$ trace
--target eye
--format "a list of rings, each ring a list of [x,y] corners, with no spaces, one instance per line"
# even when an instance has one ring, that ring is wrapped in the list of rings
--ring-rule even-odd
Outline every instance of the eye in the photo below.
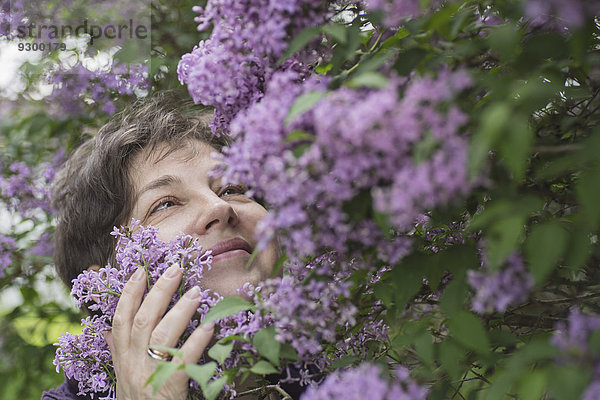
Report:
[[[158,203],[151,209],[150,214],[151,215],[157,212],[159,212],[176,205],[176,199],[171,197],[167,197],[158,201]]]
[[[247,192],[248,188],[244,185],[229,185],[220,190],[219,196],[243,195]]]

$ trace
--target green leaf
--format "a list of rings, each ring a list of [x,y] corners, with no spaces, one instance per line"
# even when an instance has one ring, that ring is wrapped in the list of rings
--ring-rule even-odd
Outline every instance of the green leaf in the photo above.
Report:
[[[279,356],[281,345],[275,338],[276,334],[275,327],[271,326],[266,328],[262,329],[256,333],[253,339],[253,344],[259,353],[270,361],[275,365],[279,365]]]
[[[534,136],[529,126],[527,118],[522,115],[513,115],[507,123],[506,132],[499,144],[499,152],[508,166],[514,174],[515,180],[519,181],[523,179],[526,167],[526,161],[531,151]]]
[[[206,400],[215,400],[216,398],[222,390],[224,386],[227,381],[227,377],[221,377],[217,379],[208,383],[202,390]]]
[[[346,86],[353,88],[364,87],[371,88],[380,89],[384,88],[388,86],[388,81],[386,77],[382,74],[374,71],[369,71],[356,76],[350,80],[346,82]]]
[[[555,266],[559,257],[561,257],[566,249],[568,239],[568,234],[557,221],[551,221],[546,223],[535,225],[531,228],[531,232],[526,242],[525,249],[525,253],[529,268],[537,284],[541,285],[546,277],[547,277]]]
[[[514,26],[509,24],[497,26],[495,29],[491,29],[488,38],[488,42],[491,49],[496,51],[500,57],[506,61],[510,61],[515,59],[521,47],[519,44],[523,34]]]
[[[489,339],[480,319],[470,312],[463,311],[457,313],[450,319],[448,319],[447,324],[449,330],[455,340],[465,347],[473,350],[481,354],[489,354]]]
[[[184,369],[188,376],[197,382],[203,388],[205,387],[209,380],[213,375],[218,365],[212,361],[202,365],[192,364],[185,364]]]
[[[346,33],[346,29],[343,25],[334,23],[335,24],[330,24],[322,26],[321,29],[323,33],[332,38],[338,43],[345,44],[347,40]]]
[[[426,334],[418,338],[415,343],[415,349],[417,353],[423,362],[428,366],[432,366],[434,361],[434,344],[432,339],[430,335]]]
[[[592,370],[585,370],[580,367],[572,365],[564,365],[566,366],[555,367],[551,370],[548,381],[551,393],[554,395],[557,400],[567,400],[580,399],[583,392],[590,380]]]
[[[351,356],[347,355],[349,356],[344,356],[339,358],[331,364],[330,368],[334,370],[337,369],[349,366],[350,365],[359,360],[359,358],[355,356]]]
[[[454,380],[458,380],[463,372],[460,365],[460,361],[465,358],[465,354],[463,350],[456,344],[450,340],[446,340],[439,344],[439,356],[441,364],[444,369],[450,376]]]
[[[289,112],[285,119],[284,124],[289,125],[295,118],[314,107],[317,103],[327,95],[327,92],[313,91],[309,91],[299,96],[294,102],[290,108]]]
[[[311,41],[321,34],[321,29],[317,27],[308,27],[303,30],[295,36],[290,42],[287,49],[280,58],[277,63],[277,65],[281,65],[284,61],[292,55],[304,48]]]
[[[512,112],[510,107],[504,103],[491,105],[484,110],[481,116],[480,128],[476,129],[471,141],[469,148],[469,172],[471,176],[476,176],[479,172],[488,156],[489,151],[493,149],[493,147],[501,136],[504,130],[506,122],[511,116]]]
[[[156,394],[162,385],[170,378],[173,373],[179,369],[183,369],[183,364],[179,363],[171,362],[165,362],[159,361],[155,370],[150,376],[146,382],[146,385],[152,383],[153,393]]]
[[[394,65],[394,68],[399,75],[406,76],[410,74],[429,54],[426,50],[419,48],[411,48],[399,54]]]
[[[250,368],[250,371],[257,374],[261,375],[265,375],[278,373],[277,369],[274,368],[272,364],[266,361],[262,360],[260,361],[259,361]]]
[[[254,306],[248,301],[238,297],[225,297],[218,303],[209,310],[204,319],[202,323],[205,323],[218,320],[225,317],[236,314],[241,311],[253,309]]]
[[[525,216],[520,215],[514,215],[498,221],[490,227],[489,231],[486,235],[487,243],[487,247],[486,252],[488,264],[491,269],[495,269],[501,266],[503,262],[514,250],[517,246],[520,238],[524,231]]]
[[[224,344],[219,341],[212,346],[208,351],[208,355],[213,359],[217,361],[222,364],[223,364],[225,360],[230,354],[233,348],[234,344],[235,343],[231,342]]]
[[[528,400],[538,400],[542,398],[542,396],[546,390],[547,380],[547,374],[545,370],[534,370],[525,372],[522,377],[517,392],[519,395],[519,399]]]
[[[313,142],[316,138],[316,135],[300,130],[293,130],[286,136],[285,141],[288,142],[305,141],[309,141]]]
[[[450,317],[463,310],[464,304],[467,297],[468,286],[465,277],[464,271],[462,274],[454,276],[444,291],[440,299],[440,308],[445,315]]]
[[[582,207],[583,218],[590,230],[595,230],[600,222],[600,166],[584,172],[581,177],[577,185],[577,193],[579,201]]]
[[[290,345],[286,343],[280,343],[280,356],[281,358],[286,360],[297,361],[299,360],[299,356],[296,350]]]
[[[536,339],[525,345],[512,354],[501,369],[500,368],[491,380],[492,384],[489,390],[484,393],[483,400],[500,400],[506,398],[506,393],[510,392],[513,386],[530,366],[537,362],[554,358],[559,351],[545,339]]]

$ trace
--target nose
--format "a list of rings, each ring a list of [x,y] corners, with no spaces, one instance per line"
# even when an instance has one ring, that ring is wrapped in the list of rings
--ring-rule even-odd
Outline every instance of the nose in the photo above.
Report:
[[[199,214],[196,223],[195,233],[202,235],[207,233],[212,230],[228,227],[235,227],[239,222],[239,217],[237,213],[230,203],[215,195],[216,196],[211,196],[210,200],[203,205],[199,207]]]

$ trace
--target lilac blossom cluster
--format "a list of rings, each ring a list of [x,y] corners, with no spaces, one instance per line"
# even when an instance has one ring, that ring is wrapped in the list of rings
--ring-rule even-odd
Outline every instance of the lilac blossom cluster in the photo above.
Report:
[[[114,380],[115,380],[110,351],[102,333],[111,329],[108,317],[95,315],[82,320],[83,329],[81,334],[75,335],[67,332],[59,337],[54,363],[59,371],[59,367],[63,369],[67,378],[76,380],[78,384],[79,394],[92,393],[103,393],[108,398],[114,398],[115,394]]]
[[[246,183],[252,188],[252,192],[272,206],[272,211],[259,227],[262,243],[268,243],[278,232],[280,243],[294,254],[317,254],[325,248],[343,254],[357,253],[363,248],[355,244],[376,249],[380,259],[394,264],[410,250],[410,240],[398,234],[393,240],[386,240],[387,229],[381,229],[374,216],[352,221],[344,210],[354,203],[372,204],[367,213],[378,213],[389,217],[389,223],[398,233],[409,232],[422,211],[450,202],[455,197],[466,193],[470,186],[467,177],[467,141],[460,131],[467,118],[457,106],[450,103],[454,96],[472,83],[466,72],[441,69],[435,77],[424,77],[405,82],[391,78],[388,87],[380,90],[343,88],[327,92],[327,78],[315,76],[305,80],[293,71],[278,72],[272,76],[263,99],[237,115],[230,125],[232,135],[238,140],[224,152],[227,166],[223,180]],[[288,112],[300,96],[317,94],[322,97],[317,106],[288,121]]]
[[[585,314],[575,308],[571,310],[566,322],[560,322],[555,325],[555,333],[550,342],[558,348],[561,352],[558,358],[559,363],[570,362],[575,362],[581,365],[585,365],[587,369],[593,369],[592,381],[589,383],[582,396],[582,400],[594,400],[599,398],[600,394],[600,353],[590,351],[589,341],[592,334],[600,329],[600,315],[595,315]]]
[[[193,9],[200,14],[196,19],[200,32],[212,28],[210,38],[202,41],[189,53],[182,56],[177,70],[180,82],[187,85],[190,94],[194,101],[216,107],[212,127],[215,132],[227,132],[228,124],[235,115],[260,99],[264,89],[264,84],[276,68],[277,61],[287,48],[289,38],[306,27],[318,25],[326,19],[328,2],[323,0],[298,0],[279,2],[264,0],[255,1],[219,0],[209,0],[204,9],[198,6]],[[292,60],[280,68],[295,68],[299,66]]]
[[[503,312],[510,306],[520,304],[527,300],[530,292],[534,285],[534,281],[531,275],[526,269],[521,255],[517,253],[513,253],[507,258],[505,266],[500,270],[493,272],[478,271],[468,270],[468,282],[475,292],[475,295],[472,301],[472,306],[473,310],[481,314],[492,312]]]
[[[0,175],[0,197],[9,211],[18,213],[23,218],[32,218],[40,211],[48,213],[52,212],[49,201],[49,185],[55,174],[55,168],[49,164],[42,165],[41,173],[38,173],[22,161],[14,161],[8,168],[4,175]]]
[[[590,356],[588,341],[592,332],[600,329],[600,315],[591,315],[585,314],[577,309],[572,309],[566,322],[559,322],[555,327],[555,334],[552,338],[552,344],[561,350],[564,356],[577,358]],[[594,356],[600,361],[600,353]]]
[[[597,1],[579,0],[566,1],[558,0],[526,0],[524,6],[524,12],[534,26],[547,26],[552,28],[565,29],[563,28],[574,29],[583,25],[586,19],[591,17],[600,15],[600,5]]]
[[[368,354],[368,344],[373,342],[388,343],[390,339],[388,334],[389,330],[389,326],[384,322],[381,316],[385,309],[383,305],[380,301],[376,301],[368,310],[366,314],[358,324],[361,327],[357,330],[355,325],[346,322],[346,331],[343,337],[344,339],[336,343],[336,349],[334,359],[350,355],[363,358]]]
[[[428,390],[411,379],[409,371],[406,367],[399,366],[395,372],[396,378],[392,383],[382,377],[382,371],[377,365],[365,363],[357,367],[334,373],[327,377],[321,385],[317,387],[313,386],[308,388],[300,400],[358,400],[367,397],[372,400],[425,400],[428,394]]]
[[[299,355],[302,361],[311,361],[323,351],[323,344],[335,344],[337,340],[338,327],[346,325],[354,325],[357,308],[349,301],[351,283],[342,278],[347,274],[338,270],[338,261],[333,253],[328,253],[316,258],[313,262],[302,268],[303,273],[298,275],[298,268],[295,269],[297,276],[288,276],[267,280],[262,286],[261,291],[263,301],[260,307],[272,314],[277,332],[277,340],[291,344]]]
[[[81,307],[86,306],[98,315],[82,320],[84,328],[83,333],[79,335],[65,334],[59,339],[55,362],[57,369],[62,368],[67,376],[75,378],[79,383],[80,394],[102,392],[114,393],[115,380],[108,345],[101,333],[109,330],[120,295],[127,280],[140,267],[145,269],[148,283],[148,291],[170,265],[179,265],[185,275],[180,290],[173,295],[172,304],[176,302],[184,293],[193,287],[198,286],[204,270],[210,268],[213,256],[208,252],[203,252],[201,247],[191,236],[182,235],[171,241],[165,242],[158,240],[156,227],[141,227],[138,221],[132,220],[130,226],[112,231],[117,241],[115,258],[118,268],[108,265],[98,270],[85,270],[73,282],[72,294],[77,305]],[[202,302],[198,310],[200,316],[205,315],[211,306],[215,305],[221,297],[205,289],[201,294]],[[199,321],[193,321],[188,328],[188,335],[198,325]]]
[[[60,103],[61,111],[75,115],[84,113],[87,108],[86,103],[90,102],[97,105],[102,112],[111,115],[115,113],[116,107],[114,100],[126,96],[133,100],[146,94],[149,89],[148,66],[143,64],[119,64],[115,60],[109,70],[89,70],[80,63],[70,68],[52,73],[49,79],[54,91],[45,99],[50,103]]]

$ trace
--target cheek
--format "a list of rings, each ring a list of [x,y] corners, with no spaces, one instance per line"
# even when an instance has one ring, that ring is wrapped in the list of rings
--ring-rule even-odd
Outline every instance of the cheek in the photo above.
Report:
[[[187,226],[190,220],[183,214],[181,215],[173,215],[161,222],[152,225],[158,229],[158,239],[165,241],[169,241],[174,239],[182,233],[187,234],[191,234]]]

